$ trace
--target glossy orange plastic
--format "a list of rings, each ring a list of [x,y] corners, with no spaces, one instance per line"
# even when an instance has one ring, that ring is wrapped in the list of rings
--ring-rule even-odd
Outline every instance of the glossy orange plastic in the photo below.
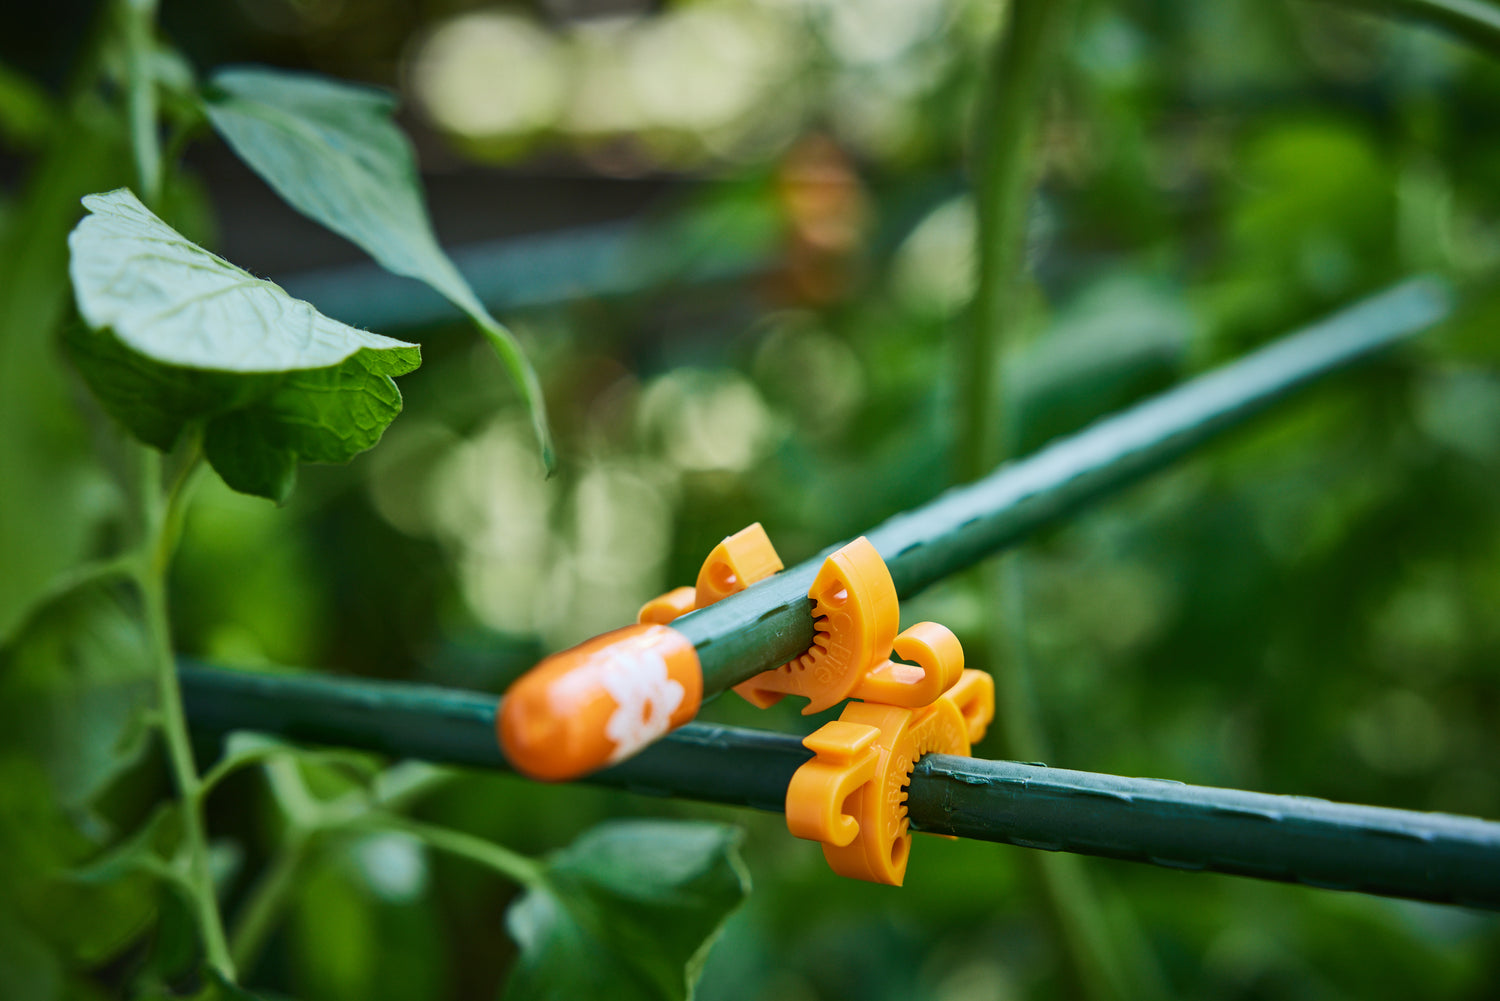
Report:
[[[889,573],[874,546],[861,536],[827,558],[809,591],[817,631],[813,646],[796,660],[741,683],[734,690],[757,707],[768,708],[789,693],[809,698],[804,714],[821,711],[848,697],[911,707],[927,705],[955,683],[963,668],[962,650],[952,633],[936,623],[919,623],[897,636],[900,606]],[[667,624],[690,611],[708,606],[782,570],[782,563],[761,525],[756,522],[722,541],[705,560],[694,589],[680,587],[649,602],[639,612],[638,621]],[[894,649],[896,655],[916,665],[887,659]]]
[[[783,564],[760,523],[756,522],[721,541],[711,552],[700,569],[695,588],[695,608],[704,608],[782,570]]]
[[[808,593],[814,602],[815,640],[807,652],[785,666],[761,673],[734,687],[736,692],[758,707],[767,708],[786,695],[799,695],[810,699],[804,715],[822,711],[851,696],[870,671],[890,655],[899,624],[899,605],[893,581],[879,553],[866,538],[860,537],[826,558]]]
[[[710,605],[780,571],[784,567],[762,526],[757,522],[722,540],[711,552],[701,567],[695,587],[679,587],[648,602],[638,612],[638,622],[668,624],[684,614]]]
[[[840,875],[892,885],[903,884],[911,843],[905,793],[915,762],[928,753],[968,755],[973,743],[981,739],[994,714],[993,680],[984,671],[964,670],[955,685],[930,704],[919,709],[851,700],[838,720],[827,724],[803,740],[816,756],[797,770],[787,790],[786,813],[788,828],[796,837],[822,842],[826,861]]]
[[[914,708],[930,704],[956,684],[964,671],[964,654],[958,639],[946,626],[933,622],[920,622],[898,634],[894,641],[894,654],[906,661],[914,661],[915,665],[889,659],[868,671],[855,687],[851,697],[865,701]]]
[[[637,617],[638,623],[667,625],[683,615],[694,610],[696,601],[694,587],[678,587],[646,603],[640,610]]]
[[[702,672],[693,644],[676,631],[662,624],[638,624],[605,634],[545,659],[509,688],[497,718],[497,734],[506,757],[517,770],[533,778],[551,781],[569,780],[629,757],[656,739],[695,717],[702,700]]]

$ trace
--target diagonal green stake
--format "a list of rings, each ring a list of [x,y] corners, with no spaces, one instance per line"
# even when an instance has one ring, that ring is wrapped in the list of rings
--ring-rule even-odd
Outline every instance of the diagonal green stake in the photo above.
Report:
[[[1165,466],[1316,379],[1345,368],[1444,319],[1451,310],[1451,290],[1436,279],[1416,278],[1362,301],[1310,327],[1062,439],[967,486],[951,490],[922,507],[897,515],[865,534],[885,559],[900,597],[904,599]],[[704,697],[715,695],[764,670],[784,664],[810,647],[814,634],[808,590],[824,559],[840,543],[735,595],[677,619],[672,626],[694,643],[704,672]]]
[[[1451,296],[1446,284],[1416,278],[1350,307],[1317,324],[1062,439],[1025,458],[1004,465],[983,479],[946,493],[922,507],[897,515],[865,534],[885,559],[901,599],[1016,543],[1033,532],[1161,468],[1308,383],[1426,329],[1449,315]],[[825,557],[837,544],[798,565],[672,624],[695,645],[703,668],[705,698],[796,657],[812,643],[814,631],[807,592]]]
[[[429,219],[411,145],[391,118],[397,102],[388,92],[311,75],[251,66],[220,68],[205,86],[205,111],[214,128],[235,153],[295,209],[361,247],[390,272],[424,281],[465,312],[492,346],[516,384],[529,411],[548,475],[556,463],[543,395],[535,372],[512,333],[488,312],[436,239]]]

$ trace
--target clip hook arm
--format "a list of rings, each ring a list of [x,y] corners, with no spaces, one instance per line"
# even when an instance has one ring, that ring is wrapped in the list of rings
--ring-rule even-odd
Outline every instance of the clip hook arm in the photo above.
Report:
[[[842,846],[850,845],[860,832],[859,819],[843,810],[849,798],[876,779],[881,752],[875,743],[880,731],[872,726],[844,721],[832,721],[809,736],[802,742],[818,756],[796,771],[789,786],[785,812],[788,829],[796,837]]]

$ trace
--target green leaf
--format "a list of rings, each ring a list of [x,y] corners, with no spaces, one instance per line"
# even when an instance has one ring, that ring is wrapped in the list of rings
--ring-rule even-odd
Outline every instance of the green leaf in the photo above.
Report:
[[[46,91],[38,84],[19,72],[0,63],[0,141],[21,149],[32,150],[42,146],[59,113]]]
[[[708,951],[725,920],[749,892],[749,878],[738,852],[739,830],[718,824],[656,821],[621,821],[601,825],[549,860],[542,882],[510,910],[506,924],[523,951],[504,994],[511,1001],[536,998],[607,997],[618,999],[688,999]]]
[[[54,120],[46,151],[27,169],[31,179],[17,191],[14,206],[0,227],[0,485],[0,563],[0,643],[11,636],[38,595],[60,575],[93,553],[109,521],[121,515],[121,495],[98,459],[85,415],[76,404],[74,382],[53,341],[69,308],[66,235],[77,219],[80,196],[117,183],[129,174],[128,157],[120,128],[96,115],[83,115],[80,106]]]
[[[126,588],[96,583],[70,590],[37,607],[0,654],[0,912],[8,912],[65,961],[94,964],[114,955],[149,923],[156,904],[150,889],[155,877],[142,875],[140,865],[120,864],[131,851],[143,851],[144,839],[133,839],[122,849],[98,856],[113,827],[96,812],[106,790],[128,780],[123,774],[140,759],[155,694],[153,662],[138,607]],[[81,878],[70,871],[92,858],[94,865]]]
[[[401,408],[401,396],[392,379],[417,367],[421,357],[416,346],[357,329],[325,317],[308,304],[191,243],[147,210],[131,192],[123,189],[83,199],[91,213],[74,230],[69,240],[74,293],[88,328],[72,330],[67,341],[76,365],[106,409],[139,439],[161,450],[170,449],[189,423],[203,423],[205,456],[232,489],[282,501],[291,490],[298,462],[342,462],[373,446]]]
[[[182,995],[159,987],[138,996],[138,1001],[262,1001],[261,996],[252,993],[226,979],[222,973],[205,965],[200,973],[199,987],[188,995]]]
[[[14,998],[51,998],[61,994],[62,972],[59,961],[49,946],[24,925],[0,909],[0,996]]]
[[[65,593],[36,611],[8,646],[0,651],[0,751],[20,751],[42,764],[52,782],[58,802],[66,809],[83,811],[105,786],[137,759],[145,737],[144,715],[154,702],[154,674],[151,650],[139,612],[121,588],[96,584]]]
[[[294,208],[361,247],[389,271],[426,282],[470,316],[498,354],[528,405],[547,471],[555,464],[545,404],[536,375],[512,334],[489,313],[437,241],[426,210],[412,148],[391,118],[396,102],[388,92],[314,76],[249,66],[223,68],[213,74],[206,90],[206,112],[215,129],[240,158]]]
[[[251,731],[235,731],[225,738],[223,754],[203,776],[200,785],[200,794],[204,796],[227,777],[237,771],[283,757],[294,757],[304,764],[317,762],[350,770],[373,781],[382,772],[375,760],[368,754],[350,750],[332,749],[310,749],[291,744],[271,736]]]

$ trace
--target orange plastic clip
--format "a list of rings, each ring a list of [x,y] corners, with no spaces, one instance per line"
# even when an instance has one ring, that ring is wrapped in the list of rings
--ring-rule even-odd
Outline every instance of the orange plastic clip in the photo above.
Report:
[[[804,714],[819,712],[849,697],[909,707],[928,705],[956,682],[962,669],[962,650],[950,631],[934,623],[918,623],[898,636],[899,604],[893,582],[879,552],[862,536],[827,557],[808,593],[814,603],[815,637],[813,646],[792,662],[744,681],[733,689],[759,708],[768,708],[789,693],[809,698]],[[695,588],[679,587],[647,603],[638,613],[638,622],[668,624],[685,613],[708,606],[781,570],[783,565],[760,523],[754,523],[720,542],[703,563]],[[892,653],[915,664],[888,659]]]
[[[850,696],[867,673],[889,655],[899,626],[899,604],[892,579],[880,555],[866,538],[860,537],[826,558],[808,593],[814,604],[815,640],[807,652],[780,668],[763,672],[733,687],[736,692],[759,708],[768,708],[789,693],[809,698],[804,714],[822,711]]]
[[[786,814],[788,828],[796,837],[823,842],[823,854],[834,871],[845,876],[892,885],[902,885],[909,857],[911,839],[905,793],[916,761],[926,753],[969,755],[972,743],[981,739],[994,714],[994,684],[988,673],[965,669],[954,686],[928,706],[911,708],[856,701],[848,703],[838,720],[824,725],[803,741],[816,756],[796,770],[787,791]]]
[[[645,604],[638,614],[638,622],[666,624],[687,613],[710,605],[780,571],[784,567],[762,526],[757,522],[722,540],[711,552],[701,567],[695,588],[679,587]]]
[[[955,683],[962,669],[962,651],[952,633],[936,623],[920,623],[898,635],[899,605],[893,581],[879,553],[867,539],[861,536],[828,557],[810,589],[816,632],[814,643],[805,654],[784,666],[760,674],[734,687],[735,691],[756,706],[766,709],[788,694],[809,698],[804,715],[822,711],[849,697],[910,707],[927,705]],[[915,661],[915,665],[888,659],[893,651],[900,657]]]

